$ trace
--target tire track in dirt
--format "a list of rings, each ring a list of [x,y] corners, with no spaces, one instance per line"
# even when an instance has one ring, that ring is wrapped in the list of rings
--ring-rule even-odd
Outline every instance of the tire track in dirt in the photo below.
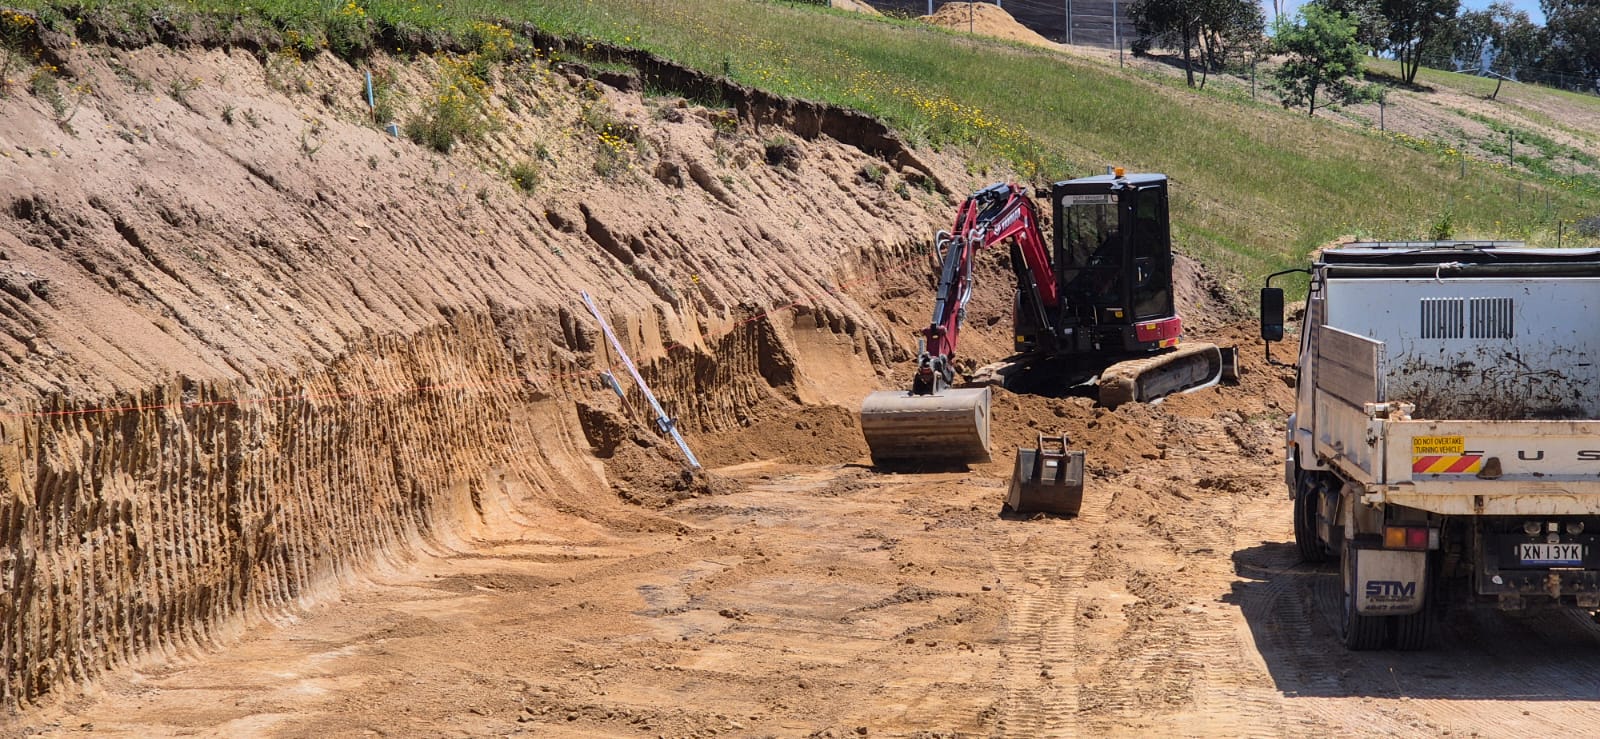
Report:
[[[1046,525],[1044,532],[1018,534],[995,552],[995,564],[1009,604],[1006,642],[1003,651],[1006,693],[992,737],[1025,739],[1044,736],[1073,736],[1077,734],[1080,683],[1076,674],[1077,656],[1081,651],[1077,626],[1079,594],[1091,559],[1080,555],[1089,542],[1086,532],[1098,528],[1106,522],[1109,496],[1086,496],[1080,515],[1073,520],[1047,519],[1036,522],[1021,522],[1022,526]]]
[[[1201,719],[1197,727],[1201,734],[1236,737],[1269,737],[1285,735],[1283,698],[1245,657],[1250,647],[1241,637],[1234,613],[1206,612],[1186,625],[1190,656],[1198,663],[1195,703]],[[1206,516],[1210,525],[1202,525],[1192,552],[1208,556],[1202,567],[1223,566],[1220,556],[1272,536],[1261,528],[1262,516],[1242,515],[1241,493],[1227,493],[1208,503]],[[1213,418],[1202,422],[1205,428],[1199,439],[1204,448],[1217,449],[1233,446],[1221,422]],[[1193,468],[1204,463],[1203,455],[1185,459],[1192,473],[1203,472]],[[1178,418],[1169,419],[1169,437],[1183,432]]]
[[[1489,610],[1465,610],[1448,615],[1439,625],[1433,648],[1419,652],[1348,652],[1339,644],[1336,615],[1342,599],[1335,565],[1304,565],[1287,539],[1286,502],[1275,497],[1245,505],[1240,521],[1266,523],[1241,527],[1234,550],[1238,576],[1229,599],[1239,607],[1274,688],[1246,693],[1247,710],[1251,701],[1276,697],[1280,735],[1505,736],[1510,721],[1520,736],[1570,733],[1572,727],[1593,725],[1600,713],[1594,699],[1600,695],[1600,627],[1581,611],[1557,610],[1520,616]],[[1273,731],[1272,725],[1259,721],[1238,734]],[[1207,677],[1207,684],[1220,688],[1215,678]]]
[[[1073,592],[1082,574],[1065,571],[1066,559],[1060,551],[1051,551],[1050,536],[1034,534],[1015,539],[996,553],[996,564],[1009,606],[1006,643],[1003,649],[1007,691],[992,735],[999,738],[1060,736],[1074,727],[1077,703],[1074,657],[1077,597]]]

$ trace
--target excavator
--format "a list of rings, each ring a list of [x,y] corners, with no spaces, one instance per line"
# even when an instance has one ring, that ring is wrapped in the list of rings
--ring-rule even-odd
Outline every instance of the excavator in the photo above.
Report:
[[[1008,243],[1016,279],[1013,312],[1015,366],[1028,366],[1036,384],[1040,373],[1060,390],[1098,376],[1098,401],[1105,406],[1147,401],[1215,383],[1225,373],[1224,351],[1212,343],[1180,343],[1182,324],[1175,310],[1168,210],[1168,178],[1161,174],[1131,174],[1114,167],[1106,174],[1055,182],[1047,196],[1052,206],[1053,242],[1044,240],[1038,211],[1024,186],[997,182],[968,197],[958,208],[953,230],[936,234],[935,247],[940,267],[931,323],[922,330],[917,364],[909,390],[878,391],[866,396],[861,411],[861,426],[876,464],[927,462],[955,465],[989,460],[990,388],[955,388],[955,357],[965,312],[974,286],[973,263],[980,250]]]

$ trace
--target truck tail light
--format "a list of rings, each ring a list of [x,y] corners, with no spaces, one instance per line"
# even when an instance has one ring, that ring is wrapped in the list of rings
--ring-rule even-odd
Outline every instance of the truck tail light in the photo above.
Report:
[[[1425,550],[1437,547],[1437,536],[1434,530],[1421,526],[1387,526],[1384,532],[1384,548],[1391,549]]]

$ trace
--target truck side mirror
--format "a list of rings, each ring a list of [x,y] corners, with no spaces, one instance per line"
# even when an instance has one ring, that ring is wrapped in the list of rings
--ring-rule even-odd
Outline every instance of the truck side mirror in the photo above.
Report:
[[[1284,294],[1282,288],[1268,287],[1261,288],[1260,303],[1261,337],[1266,342],[1282,341],[1284,337]]]

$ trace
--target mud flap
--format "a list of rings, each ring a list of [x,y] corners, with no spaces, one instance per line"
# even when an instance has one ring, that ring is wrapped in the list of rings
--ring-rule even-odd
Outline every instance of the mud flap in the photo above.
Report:
[[[1397,616],[1414,614],[1422,610],[1426,585],[1427,553],[1422,551],[1401,551],[1377,549],[1353,549],[1349,552],[1355,556],[1355,579],[1351,595],[1355,601],[1356,613],[1365,616]]]

